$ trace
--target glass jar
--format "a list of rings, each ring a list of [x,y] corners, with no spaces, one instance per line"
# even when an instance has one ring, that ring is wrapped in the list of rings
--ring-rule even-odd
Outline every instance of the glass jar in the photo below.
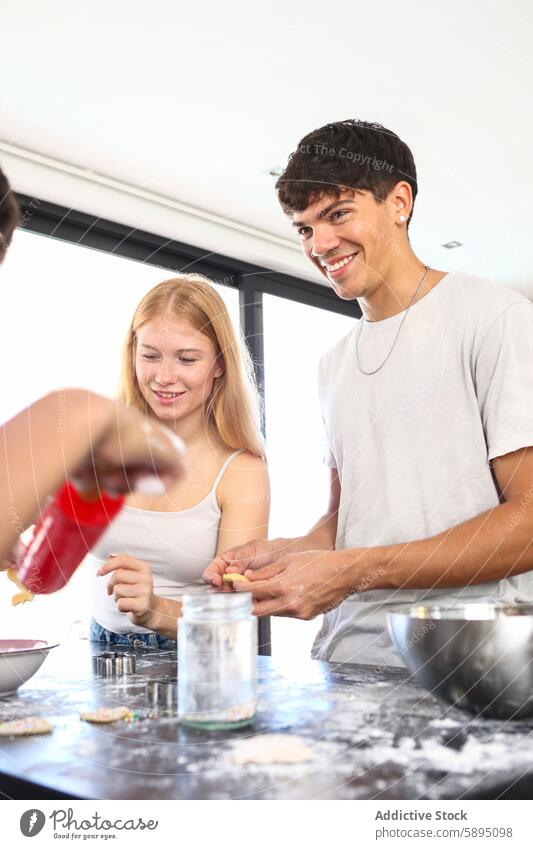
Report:
[[[250,723],[255,715],[256,700],[257,652],[257,619],[252,614],[252,595],[246,592],[233,593],[204,593],[183,596],[182,616],[178,621],[178,715],[181,722],[187,725],[211,730],[240,727]]]

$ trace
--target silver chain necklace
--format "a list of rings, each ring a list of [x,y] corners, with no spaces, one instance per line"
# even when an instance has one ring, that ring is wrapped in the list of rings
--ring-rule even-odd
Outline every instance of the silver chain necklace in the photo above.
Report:
[[[364,319],[361,317],[358,335],[356,338],[355,351],[357,364],[359,371],[365,375],[370,376],[378,372],[386,363],[392,354],[404,322],[417,296],[423,285],[429,270],[429,266],[424,266],[424,273],[420,282],[402,319],[390,350],[381,364],[375,369],[371,371],[366,371],[361,367],[359,359],[359,353],[358,349],[359,339],[361,335]]]

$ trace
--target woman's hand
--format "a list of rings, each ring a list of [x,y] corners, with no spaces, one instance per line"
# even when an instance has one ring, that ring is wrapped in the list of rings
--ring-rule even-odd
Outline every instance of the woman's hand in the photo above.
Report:
[[[154,626],[159,613],[159,598],[153,593],[153,579],[150,566],[145,562],[126,554],[110,555],[109,560],[101,566],[97,573],[98,576],[111,575],[107,588],[108,595],[113,595],[119,611],[127,614],[131,622],[137,626],[153,630],[157,630]]]

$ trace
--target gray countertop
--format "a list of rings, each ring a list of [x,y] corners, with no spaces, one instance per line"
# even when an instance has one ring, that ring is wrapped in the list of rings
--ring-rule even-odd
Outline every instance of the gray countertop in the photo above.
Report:
[[[54,649],[37,674],[11,698],[0,700],[0,721],[37,715],[50,719],[54,733],[40,737],[3,739],[0,745],[0,787],[5,796],[21,798],[160,799],[302,799],[319,798],[444,799],[509,797],[530,798],[533,787],[533,720],[511,722],[474,719],[457,709],[447,708],[421,689],[405,670],[302,660],[290,665],[259,657],[259,698],[257,715],[252,726],[234,731],[206,732],[181,727],[174,713],[150,713],[145,700],[145,678],[176,676],[176,652],[137,649],[137,674],[117,681],[97,678],[92,674],[91,656],[104,647],[79,641]],[[298,764],[236,765],[231,758],[243,739],[269,732],[302,736],[313,751],[313,761]],[[140,714],[134,721],[98,726],[79,721],[79,713],[95,707],[126,705]]]

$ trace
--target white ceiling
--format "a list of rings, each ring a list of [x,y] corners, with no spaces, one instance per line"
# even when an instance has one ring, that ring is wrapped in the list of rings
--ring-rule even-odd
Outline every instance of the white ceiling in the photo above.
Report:
[[[283,164],[304,133],[329,121],[352,117],[377,121],[397,132],[412,147],[418,167],[419,195],[411,228],[413,247],[424,261],[443,269],[458,268],[515,286],[533,296],[533,252],[532,225],[533,170],[531,166],[533,54],[533,6],[529,0],[512,0],[506,6],[487,0],[361,2],[357,0],[252,3],[239,0],[197,0],[196,5],[173,2],[126,0],[74,4],[69,0],[27,1],[4,8],[2,19],[2,58],[5,64],[0,133],[3,141],[176,200],[277,237],[242,249],[245,258],[316,278],[289,240],[294,238],[278,206],[267,168]],[[47,192],[49,200],[66,201],[60,178],[38,185],[31,167],[0,151],[0,160],[19,191]],[[239,251],[238,242],[216,238],[200,220],[196,232],[169,230],[211,250]],[[71,188],[70,205],[103,215],[104,189],[78,194]],[[125,204],[120,212],[125,223],[153,229]],[[450,252],[439,245],[454,238],[465,245]]]

